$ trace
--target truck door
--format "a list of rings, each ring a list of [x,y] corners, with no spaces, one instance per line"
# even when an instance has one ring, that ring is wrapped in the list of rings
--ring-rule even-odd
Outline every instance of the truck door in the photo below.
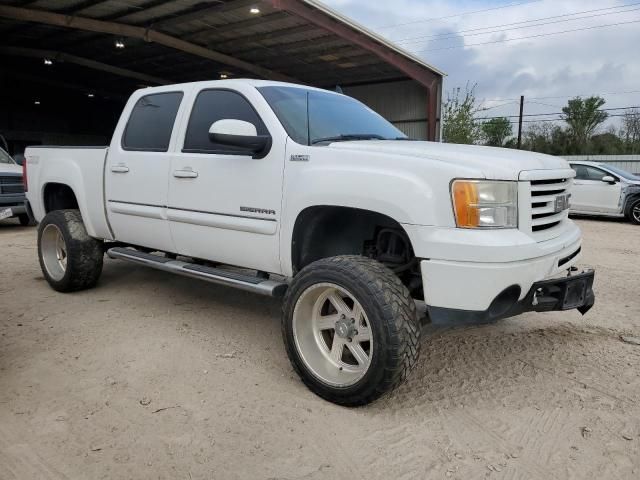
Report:
[[[613,176],[613,175],[601,169],[589,165],[577,164],[571,165],[576,171],[576,175],[572,191],[571,204],[574,210],[583,212],[614,213],[618,212],[619,208],[618,206],[621,193],[621,186],[619,180],[612,184],[603,181],[604,176]]]
[[[259,104],[261,108],[268,109],[266,102],[253,87],[243,93],[225,88],[208,88],[193,92],[195,98],[191,112],[185,118],[182,135],[171,164],[168,211],[172,235],[179,253],[198,258],[276,273],[280,270],[278,241],[286,134],[273,134],[277,120],[271,111],[270,118],[264,118],[253,105]],[[212,124],[220,120],[240,120],[251,123],[258,135],[271,135],[272,143],[267,153],[260,158],[252,158],[252,154],[240,148],[214,143],[209,132]],[[254,104],[247,98],[253,95]]]
[[[108,154],[105,176],[106,205],[108,218],[116,239],[127,243],[171,252],[175,251],[166,215],[169,170],[171,161],[170,149],[172,142],[174,125],[183,97],[183,91],[168,91],[145,95],[141,92],[137,99],[132,97],[125,110],[130,109],[130,114],[127,119],[125,113],[116,130]]]

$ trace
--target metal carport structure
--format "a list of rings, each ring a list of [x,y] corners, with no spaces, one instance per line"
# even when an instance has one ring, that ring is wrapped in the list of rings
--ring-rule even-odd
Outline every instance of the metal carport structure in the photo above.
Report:
[[[25,143],[85,143],[99,137],[107,137],[128,94],[141,86],[220,78],[247,77],[291,81],[332,89],[340,86],[344,93],[356,97],[386,117],[412,137],[433,140],[439,139],[439,121],[443,73],[315,0],[126,0],[8,0],[0,2],[0,91],[0,131],[18,151]]]

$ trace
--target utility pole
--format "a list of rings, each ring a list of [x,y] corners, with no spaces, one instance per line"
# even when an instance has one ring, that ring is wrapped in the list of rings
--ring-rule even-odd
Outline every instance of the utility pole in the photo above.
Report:
[[[520,99],[520,103],[519,122],[518,131],[517,148],[521,150],[522,132],[523,115],[524,101],[524,95],[522,95]]]

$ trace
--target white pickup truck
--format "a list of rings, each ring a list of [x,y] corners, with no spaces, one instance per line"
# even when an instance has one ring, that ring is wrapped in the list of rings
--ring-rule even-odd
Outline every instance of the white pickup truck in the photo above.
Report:
[[[38,250],[43,274],[53,288],[63,293],[95,286],[103,266],[103,255],[266,295],[285,296],[282,323],[283,338],[292,365],[312,392],[342,405],[360,405],[370,402],[400,383],[417,361],[421,326],[414,299],[425,300],[431,319],[491,321],[525,312],[578,309],[584,314],[593,304],[593,270],[580,271],[574,266],[581,254],[581,231],[567,216],[574,172],[564,160],[550,156],[503,149],[413,141],[372,110],[352,98],[332,92],[291,84],[252,80],[224,80],[166,86],[136,91],[129,99],[108,148],[33,147],[26,150],[29,210],[39,223]]]

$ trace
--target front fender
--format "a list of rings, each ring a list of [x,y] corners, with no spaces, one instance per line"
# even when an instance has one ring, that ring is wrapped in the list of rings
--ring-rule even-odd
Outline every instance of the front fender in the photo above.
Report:
[[[306,164],[302,165],[286,165],[292,171],[287,173],[285,177],[280,253],[283,273],[290,277],[293,273],[291,250],[291,242],[296,221],[301,212],[310,207],[321,206],[347,207],[371,211],[387,216],[401,224],[439,225],[448,225],[453,222],[448,191],[449,180],[443,180],[439,186],[423,180],[421,176],[405,171],[396,171],[372,165],[364,169],[360,166],[315,165]]]
[[[622,213],[626,214],[631,205],[640,197],[640,185],[634,184],[629,184],[623,188],[622,192],[623,200]]]

